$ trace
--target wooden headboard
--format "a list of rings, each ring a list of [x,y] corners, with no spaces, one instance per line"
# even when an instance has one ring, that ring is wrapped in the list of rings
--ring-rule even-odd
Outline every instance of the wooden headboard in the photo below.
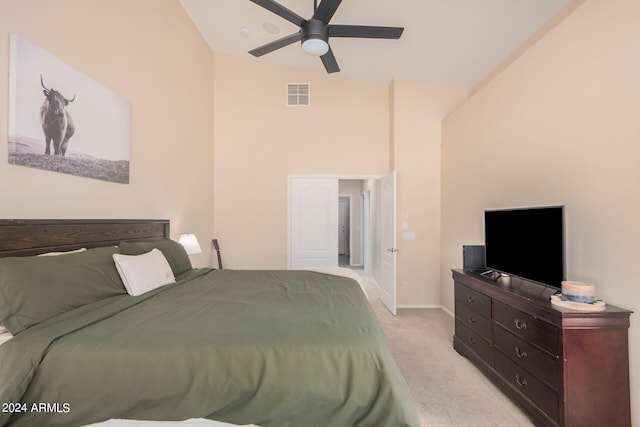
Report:
[[[48,220],[42,219],[0,219],[0,257],[13,256],[26,256],[55,251],[65,251],[83,248],[117,245],[122,241],[145,241],[169,238],[170,226],[169,220],[88,219],[89,220],[63,219]]]

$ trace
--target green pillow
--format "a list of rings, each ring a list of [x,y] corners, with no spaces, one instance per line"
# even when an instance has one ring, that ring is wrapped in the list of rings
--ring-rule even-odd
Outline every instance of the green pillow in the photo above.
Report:
[[[27,328],[57,315],[81,306],[112,296],[126,293],[111,256],[118,251],[116,247],[102,247],[79,252],[47,257],[9,257],[0,259],[0,322],[14,335]]]
[[[189,258],[183,245],[170,239],[164,239],[147,242],[121,242],[119,246],[120,253],[124,255],[140,255],[149,252],[154,248],[160,250],[163,254],[171,267],[174,277],[193,268]]]

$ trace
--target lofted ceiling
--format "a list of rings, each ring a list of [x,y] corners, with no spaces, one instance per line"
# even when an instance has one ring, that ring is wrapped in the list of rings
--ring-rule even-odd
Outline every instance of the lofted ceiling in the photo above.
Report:
[[[400,40],[332,38],[329,42],[341,69],[340,73],[330,75],[388,84],[394,78],[409,79],[436,85],[471,90],[494,70],[560,17],[580,4],[582,0],[343,0],[330,24],[390,26],[406,27]],[[258,58],[251,56],[248,51],[298,31],[298,27],[248,0],[179,0],[213,51],[270,63],[302,68],[325,73],[321,60],[303,53],[298,42]],[[277,0],[280,4],[308,20],[313,14],[314,0]]]

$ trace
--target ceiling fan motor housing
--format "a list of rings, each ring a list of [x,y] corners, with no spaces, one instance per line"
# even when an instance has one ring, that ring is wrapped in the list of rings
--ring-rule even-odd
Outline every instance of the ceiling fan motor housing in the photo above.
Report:
[[[302,37],[301,41],[304,42],[309,39],[319,39],[328,42],[329,32],[328,27],[325,23],[320,20],[314,19],[310,19],[303,24],[302,29]]]

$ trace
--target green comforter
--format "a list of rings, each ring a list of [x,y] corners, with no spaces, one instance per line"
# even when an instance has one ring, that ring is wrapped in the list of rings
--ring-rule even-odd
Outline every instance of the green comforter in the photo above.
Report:
[[[27,329],[0,347],[0,426],[64,426],[81,425],[113,418],[157,420],[181,420],[191,418],[207,418],[237,424],[286,427],[419,426],[412,398],[386,343],[377,319],[356,282],[350,279],[304,271],[245,271],[200,269],[181,274],[177,283],[137,297],[121,295],[80,307]]]

